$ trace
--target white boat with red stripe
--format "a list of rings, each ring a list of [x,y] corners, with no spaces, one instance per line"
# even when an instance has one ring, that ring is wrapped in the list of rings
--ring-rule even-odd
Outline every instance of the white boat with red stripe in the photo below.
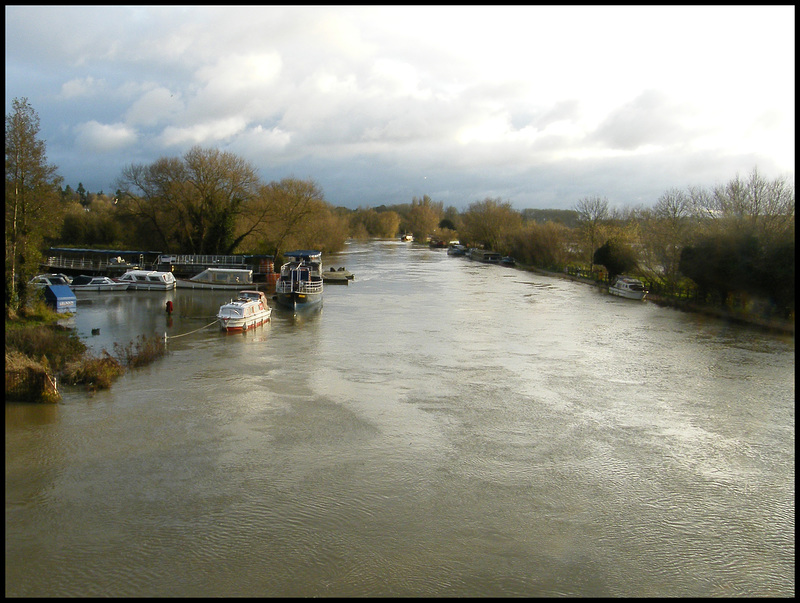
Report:
[[[217,315],[222,330],[229,332],[241,332],[258,327],[270,321],[272,311],[263,292],[254,290],[241,290],[237,298],[221,306]]]

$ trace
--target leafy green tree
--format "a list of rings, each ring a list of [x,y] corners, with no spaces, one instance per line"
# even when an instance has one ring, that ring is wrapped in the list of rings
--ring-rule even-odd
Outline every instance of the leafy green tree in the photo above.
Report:
[[[61,179],[57,174],[57,167],[47,162],[45,141],[39,139],[40,119],[26,98],[12,100],[13,111],[6,116],[5,142],[6,162],[5,199],[6,207],[6,308],[16,309],[27,302],[27,281],[36,273],[41,257],[40,247],[44,239],[57,233],[61,223],[61,214],[59,206]]]
[[[81,182],[79,182],[76,192],[78,195],[80,203],[85,206],[88,205],[88,194],[86,190]]]
[[[609,282],[617,276],[633,270],[637,264],[636,255],[631,247],[626,244],[616,240],[609,240],[596,250],[593,256],[593,263],[604,266],[608,272]]]

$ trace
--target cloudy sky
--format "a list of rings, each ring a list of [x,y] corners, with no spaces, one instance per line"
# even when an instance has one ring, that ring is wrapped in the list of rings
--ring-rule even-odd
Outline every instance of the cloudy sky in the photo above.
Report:
[[[353,208],[404,203],[425,195],[461,209],[488,197],[510,201],[515,208],[571,208],[585,196],[607,197],[611,206],[651,206],[666,189],[716,185],[757,169],[767,177],[795,176],[795,6],[735,7],[424,7],[284,7],[6,6],[6,116],[14,98],[27,98],[39,116],[50,162],[74,189],[80,181],[89,192],[112,192],[123,167],[181,155],[194,145],[230,151],[250,161],[265,182],[290,176],[317,181],[329,203]]]

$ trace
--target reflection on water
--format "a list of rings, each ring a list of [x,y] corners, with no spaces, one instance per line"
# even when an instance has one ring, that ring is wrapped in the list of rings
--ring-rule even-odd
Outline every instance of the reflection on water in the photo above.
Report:
[[[75,326],[94,348],[167,332],[170,355],[155,364],[126,374],[109,391],[89,394],[75,387],[58,406],[6,406],[6,595],[17,596],[781,596],[794,595],[794,340],[610,296],[585,285],[472,261],[416,245],[374,242],[354,244],[327,265],[345,266],[357,276],[348,287],[326,287],[324,310],[302,316],[274,307],[271,323],[243,334],[226,334],[210,322],[229,292],[175,291],[171,318],[164,311],[168,293],[130,292],[80,307]]]

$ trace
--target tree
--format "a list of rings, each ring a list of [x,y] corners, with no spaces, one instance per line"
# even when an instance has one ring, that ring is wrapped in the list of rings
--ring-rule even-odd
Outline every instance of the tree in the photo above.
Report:
[[[435,232],[443,211],[443,202],[434,202],[428,195],[424,195],[421,199],[414,197],[407,217],[408,221],[407,228],[411,231],[416,241],[423,241]]]
[[[603,223],[608,218],[608,202],[606,198],[601,198],[598,196],[590,196],[579,200],[575,207],[578,217],[579,229],[583,243],[588,247],[588,255],[591,270],[592,266],[594,253],[602,236],[601,231]]]
[[[482,201],[472,203],[463,217],[463,225],[459,233],[466,242],[473,244],[482,245],[487,249],[503,253],[510,253],[513,245],[513,236],[519,233],[522,223],[520,212],[515,211],[509,202],[504,202],[500,199],[487,198]]]
[[[240,218],[249,211],[258,194],[259,182],[254,168],[246,161],[230,153],[217,150],[193,147],[181,159],[163,158],[148,166],[132,165],[125,169],[118,184],[123,192],[124,210],[145,222],[158,238],[165,249],[197,254],[230,254],[250,232],[246,229],[243,233],[235,229],[242,224]],[[248,229],[253,230],[257,225],[250,223]]]
[[[77,195],[78,193],[80,203],[85,206],[88,205],[88,195],[86,190],[81,182],[79,182],[76,191]]]
[[[61,179],[57,174],[57,167],[47,163],[45,142],[38,138],[40,127],[39,117],[26,98],[13,100],[13,111],[6,116],[6,189],[6,307],[15,309],[27,302],[27,281],[37,271],[41,252],[39,247],[45,237],[53,235],[59,230],[61,216],[59,204]]]
[[[640,266],[652,281],[662,282],[667,290],[674,290],[680,279],[679,261],[682,249],[689,242],[693,227],[691,220],[692,207],[689,195],[681,190],[671,189],[663,193],[652,210],[643,212],[641,217],[642,243],[641,261]]]
[[[608,276],[610,283],[617,276],[629,271],[635,268],[637,264],[636,256],[631,247],[617,240],[609,240],[596,250],[593,256],[593,263],[604,266],[608,272]]]
[[[294,242],[298,244],[316,240],[308,232],[314,217],[323,215],[327,208],[322,190],[314,181],[290,177],[264,186],[259,193],[260,214],[268,218],[262,231],[260,247],[270,252],[277,258],[286,250],[288,245]]]

